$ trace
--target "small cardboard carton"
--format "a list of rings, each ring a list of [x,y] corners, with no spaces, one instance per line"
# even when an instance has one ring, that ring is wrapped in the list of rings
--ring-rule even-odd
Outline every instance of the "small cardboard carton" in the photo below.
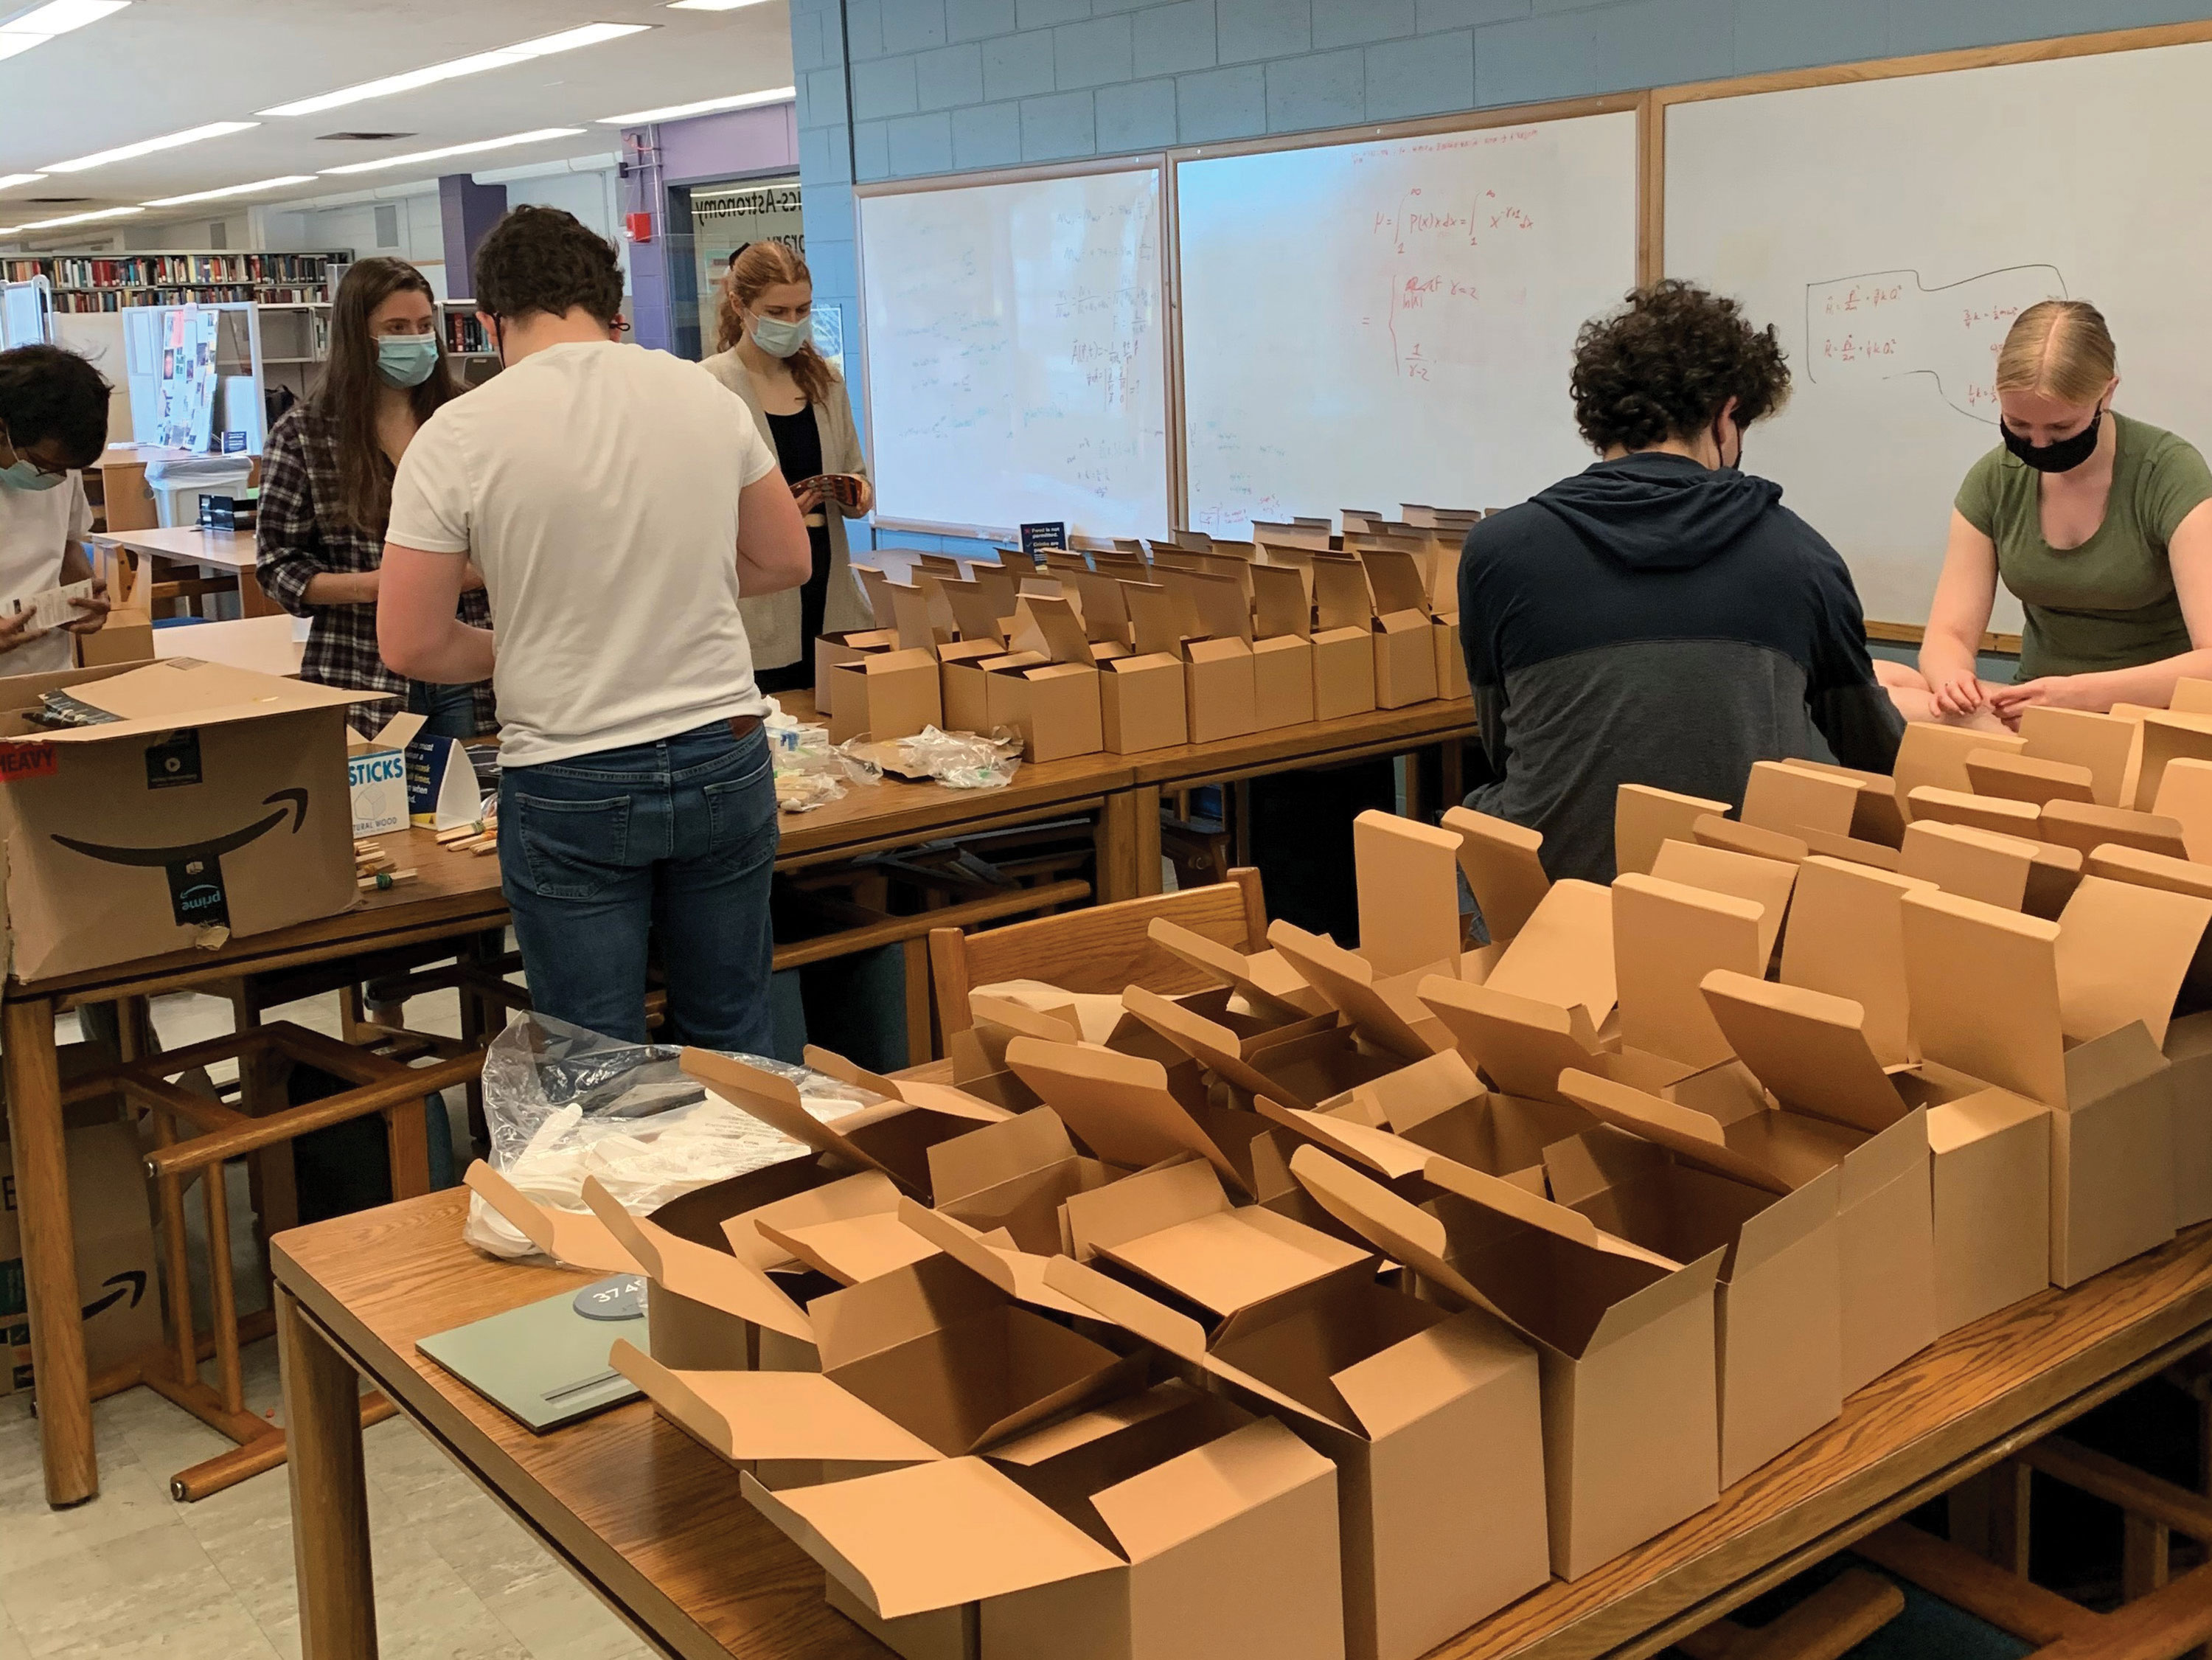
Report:
[[[1079,1155],[1060,1120],[1048,1108],[1040,1107],[937,1144],[927,1150],[934,1206],[940,1213],[986,1234],[1003,1228],[1020,1250],[1048,1256],[1066,1248],[1060,1222],[1061,1207],[1072,1197],[1105,1186],[1115,1176],[1102,1162]]]
[[[1009,667],[1037,666],[1046,660],[1033,653],[1002,653],[986,644],[973,648],[963,642],[939,649],[939,663],[945,730],[986,734],[1007,725],[1012,699],[1002,683],[994,678],[992,672]]]
[[[1303,574],[1294,569],[1255,565],[1248,571],[1254,586],[1255,625],[1254,655],[1258,714],[1261,730],[1309,722],[1315,718],[1316,689],[1311,610]]]
[[[1097,753],[1104,747],[1099,670],[1091,666],[1071,663],[1032,663],[1009,657],[985,665],[987,717],[994,728],[1005,726],[1022,738],[1024,759],[1036,763]]]
[[[896,627],[887,620],[881,627],[821,635],[814,643],[815,701],[817,714],[826,718],[835,714],[832,670],[856,663],[866,655],[900,649]]]
[[[1514,939],[1550,890],[1551,883],[1540,860],[1541,832],[1461,806],[1449,808],[1443,816],[1442,828],[1459,838],[1456,856],[1491,942],[1502,946]]]
[[[1936,1340],[1937,1331],[1933,1187],[1926,1111],[1906,1107],[1865,1038],[1863,1009],[1849,1000],[1718,972],[1706,979],[1704,992],[1746,1072],[1765,1090],[1766,1120],[1741,1139],[1744,1150],[1772,1173],[1794,1181],[1831,1164],[1841,1171],[1838,1210],[1843,1392],[1846,1396]],[[1731,1079],[1716,1079],[1713,1091],[1686,1082],[1679,1093],[1724,1100]]]
[[[1903,903],[1915,1031],[1929,1060],[2023,1096],[2050,1110],[2049,1280],[2067,1286],[2172,1237],[2174,1231],[2173,1111],[2169,1067],[2160,1051],[2176,995],[2212,914],[2212,901],[2087,877],[2057,924],[1942,893],[1910,895]]]
[[[1374,598],[1375,702],[1376,708],[1395,708],[1435,699],[1440,691],[1435,631],[1418,562],[1410,553],[1395,549],[1370,549],[1361,552]]]
[[[381,835],[407,828],[410,821],[408,751],[425,721],[426,716],[404,712],[393,715],[372,739],[349,731],[346,742],[354,836],[361,837]]]
[[[1209,1342],[1197,1322],[1105,1276],[1063,1261],[1048,1271],[1053,1284],[1207,1378],[1241,1405],[1271,1414],[1337,1467],[1345,1652],[1355,1660],[1413,1660],[1548,1578],[1539,1370],[1534,1351],[1484,1310],[1453,1314],[1378,1284],[1364,1262],[1326,1274],[1236,1317]],[[1217,1652],[1273,1654],[1237,1641]]]
[[[1182,1660],[1181,1657],[1249,1652],[1295,1660],[1343,1660],[1335,1469],[1282,1425],[1173,1380],[999,1444],[988,1455],[920,1464],[859,1479],[779,1492],[741,1477],[750,1501],[826,1569],[830,1604],[908,1660]]]
[[[1190,741],[1186,682],[1182,664],[1172,654],[1155,654],[1110,660],[1100,666],[1103,747],[1110,753],[1127,754],[1180,745]]]
[[[1787,1120],[1763,1110],[1754,1088],[1732,1122],[1594,1075],[1569,1073],[1560,1081],[1561,1092],[1623,1134],[1599,1130],[1545,1150],[1553,1195],[1611,1233],[1684,1263],[1720,1250],[1717,1323],[1720,1432],[1718,1481],[1728,1487],[1836,1417],[1841,1411],[1843,1367],[1838,1168],[1850,1139],[1813,1120]],[[1773,1166],[1794,1164],[1790,1177],[1775,1174]]]
[[[1643,785],[1622,783],[1616,795],[1615,851],[1618,873],[1649,875],[1662,846],[1669,840],[1692,841],[1697,820],[1708,816],[1723,816],[1731,809],[1729,803],[1681,794]]]
[[[1718,1426],[1714,1310],[1719,1250],[1686,1268],[1601,1232],[1584,1216],[1440,1158],[1431,1162],[1428,1180],[1439,1190],[1431,1209],[1419,1207],[1310,1146],[1294,1154],[1291,1171],[1326,1209],[1417,1274],[1429,1300],[1495,1313],[1535,1347],[1539,1358],[1547,1519],[1552,1572],[1571,1581],[1703,1508],[1717,1497]]]
[[[2081,766],[2089,771],[2093,801],[2100,806],[2118,806],[2132,800],[2142,739],[2142,729],[2136,722],[2109,714],[2033,705],[2022,709],[2019,732],[2023,745],[2021,753],[2029,758]]]
[[[0,681],[0,835],[6,847],[6,918],[15,976],[27,981],[190,949],[342,912],[356,903],[350,793],[346,779],[346,708],[361,693],[178,658],[136,667],[74,671]],[[74,699],[96,723],[46,730],[33,721],[47,693]],[[394,792],[399,826],[407,821],[404,756]]]
[[[1356,559],[1319,556],[1311,562],[1316,623],[1312,637],[1316,720],[1326,721],[1367,712],[1377,708],[1372,603],[1364,571]]]
[[[831,667],[829,677],[833,701],[830,721],[830,741],[840,744],[866,736],[882,741],[913,736],[928,727],[940,727],[944,720],[939,663],[929,649],[905,648],[866,654],[850,663]]]

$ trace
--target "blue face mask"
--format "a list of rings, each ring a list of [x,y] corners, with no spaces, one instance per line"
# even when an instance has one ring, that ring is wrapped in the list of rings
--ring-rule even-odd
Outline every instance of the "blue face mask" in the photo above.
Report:
[[[410,388],[422,385],[434,372],[438,361],[438,344],[431,335],[385,336],[377,340],[380,375],[394,387]]]
[[[0,488],[35,492],[52,489],[65,481],[66,474],[58,476],[42,471],[33,461],[17,453],[17,459],[12,465],[0,468]]]
[[[763,316],[755,319],[751,332],[753,343],[769,355],[778,359],[787,359],[795,355],[812,339],[811,320],[793,322]]]

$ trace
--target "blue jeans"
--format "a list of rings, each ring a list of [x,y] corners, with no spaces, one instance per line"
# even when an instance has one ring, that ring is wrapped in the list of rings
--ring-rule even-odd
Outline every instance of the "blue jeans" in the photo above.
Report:
[[[407,712],[427,716],[420,736],[469,741],[478,738],[473,686],[409,682],[406,705]]]
[[[671,1037],[696,1046],[766,1055],[771,1049],[769,889],[779,833],[770,751],[757,728],[738,739],[722,721],[664,739],[502,773],[500,800],[500,854],[504,889],[536,1010],[622,1041],[643,1043],[648,937],[656,941],[667,981]]]

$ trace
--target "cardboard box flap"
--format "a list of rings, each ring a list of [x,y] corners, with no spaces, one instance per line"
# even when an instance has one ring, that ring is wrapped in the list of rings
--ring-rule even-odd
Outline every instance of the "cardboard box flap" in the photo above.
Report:
[[[1458,806],[1443,813],[1442,827],[1459,837],[1455,854],[1492,939],[1509,941],[1520,933],[1549,891],[1551,883],[1540,859],[1542,835],[1534,830]]]
[[[1900,902],[1914,1031],[1929,1060],[2055,1108],[2065,1102],[2061,1015],[2056,958],[2060,927],[2052,922],[1938,891],[1904,895]]]
[[[1257,635],[1261,638],[1290,637],[1309,639],[1312,632],[1312,609],[1308,598],[1305,575],[1296,568],[1259,565],[1252,569]]]
[[[1204,1359],[1208,1344],[1205,1329],[1195,1319],[1171,1309],[1139,1291],[1066,1256],[1051,1259],[1045,1268],[1046,1286],[1173,1356],[1195,1364]]]
[[[1101,1159],[1129,1169],[1142,1169],[1182,1154],[1198,1155],[1241,1192],[1249,1191],[1246,1178],[1231,1157],[1170,1089],[1166,1070],[1156,1061],[1085,1045],[1049,1043],[1021,1037],[1008,1043],[1007,1064]]]
[[[1129,1013],[1200,1064],[1239,1089],[1255,1095],[1287,1093],[1280,1085],[1255,1068],[1244,1056],[1243,1046],[1235,1033],[1182,1003],[1133,984],[1123,993],[1123,1005]]]
[[[2155,1045],[2162,1043],[2183,985],[2212,920],[2212,901],[2098,876],[2084,876],[2060,916],[2056,952],[2061,1012],[2065,1037],[2080,1043],[2141,1021]]]
[[[1278,1421],[1262,1417],[1092,1495],[1091,1502],[1124,1554],[1134,1561],[1146,1560],[1318,1479],[1334,1477],[1334,1466]]]
[[[1561,1093],[1604,1122],[1664,1146],[1692,1166],[1778,1195],[1789,1193],[1789,1184],[1729,1146],[1721,1126],[1709,1116],[1586,1072],[1563,1073],[1559,1083]]]
[[[2096,800],[2091,770],[2084,766],[1999,751],[1978,750],[1966,756],[1966,768],[1975,794],[1986,797],[2000,797],[2039,806],[2054,799],[2093,805]]]
[[[1570,1068],[1592,1070],[1599,1060],[1597,1037],[1584,1006],[1563,1007],[1498,989],[1494,986],[1431,975],[1419,984],[1419,995],[1455,1038],[1460,1053],[1471,1058],[1496,1087],[1510,1095],[1558,1102],[1557,1082],[1560,1073]]]
[[[1735,1053],[1768,1090],[1790,1108],[1871,1133],[1886,1129],[1906,1110],[1905,1104],[1864,1037],[1864,1010],[1856,1001],[1800,987],[1769,982],[1726,970],[1715,970],[1702,982],[1702,993]]]
[[[1126,1565],[1120,1557],[979,1459],[962,1458],[844,1481],[773,1493],[748,1475],[742,1484],[748,1499],[881,1619],[892,1620],[1003,1596]],[[901,1479],[926,1473],[924,1481]]]
[[[1243,994],[1259,1012],[1270,1012],[1287,1021],[1327,1012],[1327,1001],[1273,951],[1249,955],[1162,918],[1153,918],[1147,926],[1148,939],[1183,962]]]
[[[1893,768],[1895,796],[1908,823],[1915,817],[1911,803],[1913,790],[1924,786],[1971,794],[1971,780],[1966,769],[1966,757],[1980,750],[2017,754],[2027,746],[2024,738],[1925,721],[1911,721],[1906,726]]]
[[[1741,819],[1744,824],[1801,837],[1808,828],[1841,836],[1850,835],[1860,791],[1854,781],[1780,762],[1765,761],[1753,763],[1747,783]]]
[[[1798,864],[1698,843],[1668,841],[1659,849],[1650,877],[1747,901],[1762,908],[1758,927],[1759,959],[1762,965],[1770,960],[1781,932],[1798,873]]]
[[[969,992],[970,1018],[980,1025],[998,1027],[1011,1036],[1026,1036],[1048,1042],[1079,1043],[1083,1037],[1081,1017],[1072,998],[1058,1007],[1041,1007],[1016,997],[994,994],[987,990]]]
[[[676,1236],[647,1219],[631,1217],[593,1176],[584,1178],[581,1189],[584,1200],[611,1234],[635,1259],[653,1283],[683,1298],[705,1304],[809,1344],[813,1341],[812,1324],[805,1313],[762,1269],[731,1253],[715,1250]]]
[[[933,1256],[937,1248],[903,1225],[896,1213],[886,1210],[797,1226],[757,1219],[755,1225],[763,1237],[799,1262],[848,1287],[877,1278]]]
[[[1349,1163],[1370,1170],[1389,1181],[1398,1182],[1422,1175],[1433,1152],[1391,1132],[1329,1112],[1294,1109],[1261,1097],[1254,1104],[1261,1115]]]
[[[1060,1160],[1076,1157],[1076,1151],[1063,1123],[1048,1108],[1039,1107],[931,1146],[927,1151],[933,1204],[943,1207]]]
[[[1036,653],[1054,663],[1091,665],[1095,661],[1085,626],[1066,599],[1033,597],[1022,598],[1018,603],[1014,629],[1010,642],[1014,650]]]
[[[786,1236],[832,1221],[895,1211],[900,1194],[896,1184],[881,1172],[870,1171],[854,1175],[759,1206],[724,1220],[720,1228],[734,1255],[763,1270],[775,1268],[794,1262],[788,1250],[761,1231],[763,1225]]]
[[[1370,1110],[1369,1117],[1400,1131],[1407,1131],[1482,1098],[1486,1091],[1475,1073],[1456,1049],[1449,1049],[1352,1088],[1352,1097]]]
[[[598,1217],[544,1207],[526,1197],[508,1179],[480,1159],[467,1169],[463,1180],[471,1191],[526,1237],[538,1251],[569,1266],[605,1274],[638,1274],[647,1270],[617,1239]]]
[[[834,1051],[811,1043],[803,1046],[802,1061],[809,1068],[887,1103],[904,1099],[901,1085],[895,1080],[866,1069]]]
[[[665,1367],[628,1341],[617,1339],[609,1361],[694,1436],[734,1462],[778,1460],[900,1462],[939,1460],[935,1449],[823,1374],[811,1372],[679,1371]]]
[[[2084,862],[2087,874],[2197,897],[2212,898],[2212,866],[2110,843],[2095,849]]]
[[[1054,1312],[1081,1317],[1091,1312],[1085,1305],[1053,1289],[1046,1281],[1045,1270],[1049,1259],[999,1246],[956,1219],[921,1207],[911,1199],[900,1199],[897,1219],[908,1230],[1016,1300]]]
[[[2109,714],[2033,705],[2021,709],[2020,733],[2026,757],[2080,765],[2090,771],[2094,800],[2101,806],[2121,806],[2124,788],[2129,784],[2141,743],[2141,729],[2136,723]]]
[[[1416,1028],[1415,1020],[1427,1021],[1428,1012],[1413,999],[1411,1011],[1401,1007],[1376,983],[1374,966],[1358,954],[1346,951],[1324,936],[1310,933],[1283,920],[1271,923],[1267,936],[1275,951],[1372,1041],[1408,1061],[1419,1061],[1436,1053],[1437,1047]]]
[[[1510,1323],[1518,1324],[1447,1259],[1448,1238],[1443,1221],[1340,1162],[1311,1147],[1300,1147],[1291,1158],[1291,1171],[1306,1191],[1333,1216],[1368,1239],[1389,1257],[1409,1267],[1457,1298]],[[1495,1186],[1513,1196],[1498,1206],[1516,1219],[1528,1219],[1534,1207],[1548,1203],[1498,1180]],[[1537,1219],[1534,1225],[1571,1238],[1579,1236],[1571,1225]],[[1584,1217],[1562,1212],[1580,1225],[1579,1237],[1594,1243],[1596,1231]]]
[[[1366,568],[1356,558],[1317,556],[1312,562],[1317,626],[1324,631],[1350,627],[1366,631],[1375,613]]]
[[[2187,856],[2185,830],[2179,819],[2151,812],[2056,800],[2041,808],[2033,834],[2044,841],[2077,849],[2086,854],[2106,843],[2118,842],[2175,857]]]
[[[92,741],[172,730],[182,726],[204,727],[271,714],[344,706],[356,702],[385,700],[352,689],[331,687],[187,658],[154,662],[116,674],[72,682],[67,690],[77,700],[119,718],[114,724],[40,733],[40,741]]]
[[[1516,1364],[1526,1364],[1529,1351],[1526,1344],[1486,1316],[1470,1314],[1444,1320],[1422,1319],[1420,1328],[1378,1352],[1334,1373],[1331,1381],[1370,1439],[1380,1439],[1460,1396],[1471,1386]]]
[[[1730,810],[1729,803],[1681,794],[1641,784],[1623,783],[1616,790],[1614,841],[1618,873],[1649,874],[1662,845],[1668,840],[1694,840],[1695,822],[1705,816],[1725,816]]]
[[[378,750],[402,750],[413,742],[427,722],[428,716],[404,711],[394,715],[382,726],[374,738],[364,739],[349,730],[348,750],[354,753]]]
[[[1365,566],[1377,616],[1388,617],[1401,613],[1416,613],[1425,618],[1430,613],[1428,593],[1416,556],[1403,549],[1364,549],[1359,555]]]
[[[1617,1000],[1612,891],[1605,886],[1574,879],[1556,881],[1492,969],[1486,983],[1498,990],[1563,1007],[1582,1006],[1593,1027],[1601,1027]]]
[[[2087,1102],[2099,1100],[2167,1071],[2170,1064],[2153,1035],[2139,1022],[2132,1022],[2091,1041],[2069,1049],[2064,1056],[2069,1101]]]

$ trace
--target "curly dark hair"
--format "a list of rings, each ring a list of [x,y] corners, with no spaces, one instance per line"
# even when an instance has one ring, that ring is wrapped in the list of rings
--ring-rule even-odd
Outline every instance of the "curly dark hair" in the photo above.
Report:
[[[1631,291],[1623,309],[1586,323],[1577,337],[1571,386],[1579,430],[1597,451],[1646,449],[1668,439],[1691,438],[1708,429],[1730,397],[1738,403],[1734,418],[1743,427],[1780,409],[1789,396],[1791,376],[1773,325],[1758,330],[1743,316],[1741,304],[1675,278]]]
[[[55,440],[68,465],[84,469],[100,459],[107,441],[111,385],[85,357],[55,345],[34,344],[0,352],[0,423],[18,453],[50,439]]]
[[[474,260],[475,299],[480,310],[506,320],[539,312],[558,318],[579,306],[600,323],[611,325],[619,315],[623,291],[619,258],[614,247],[565,210],[526,204],[507,212],[483,239]]]

